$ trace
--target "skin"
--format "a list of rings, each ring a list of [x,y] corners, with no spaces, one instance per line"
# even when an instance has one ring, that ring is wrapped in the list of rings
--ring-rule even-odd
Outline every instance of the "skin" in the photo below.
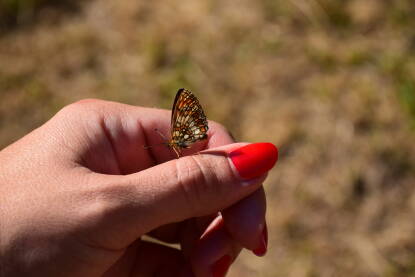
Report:
[[[163,134],[168,134],[170,127],[170,111],[145,108],[98,100],[84,100],[65,107],[46,123],[0,152],[0,276],[211,276],[212,265],[224,255],[229,255],[235,260],[242,248],[255,249],[260,243],[262,230],[265,223],[265,199],[262,183],[266,176],[253,180],[242,180],[225,154],[232,150],[244,144],[235,144],[225,128],[215,122],[209,122],[208,140],[202,141],[183,151],[184,156],[177,160],[173,151],[164,146],[155,146],[163,141],[154,129],[158,128]],[[144,235],[161,241],[180,245],[180,250],[143,239]],[[155,145],[150,149],[145,149],[145,145]]]

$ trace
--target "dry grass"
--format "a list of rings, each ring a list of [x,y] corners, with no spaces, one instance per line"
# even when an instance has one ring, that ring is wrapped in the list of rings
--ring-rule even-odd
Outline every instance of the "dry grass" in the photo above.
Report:
[[[80,3],[79,9],[51,6],[45,1],[34,1],[29,14],[21,24],[17,18],[26,13],[24,8],[10,10],[1,5],[0,10],[10,18],[0,38],[0,145],[7,145],[42,123],[65,104],[87,97],[97,97],[139,105],[169,108],[177,88],[186,87],[194,91],[204,105],[209,118],[225,124],[240,141],[271,141],[280,147],[280,162],[266,183],[269,207],[270,248],[267,257],[260,260],[245,252],[229,276],[415,276],[415,148],[414,144],[415,108],[415,5],[410,1],[353,0],[229,1],[109,1],[93,0]]]

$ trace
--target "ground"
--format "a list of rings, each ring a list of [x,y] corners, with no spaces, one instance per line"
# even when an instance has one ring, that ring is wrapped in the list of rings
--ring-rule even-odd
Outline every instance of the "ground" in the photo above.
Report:
[[[238,261],[228,276],[311,276],[415,276],[415,27],[415,6],[413,1],[360,0],[220,1],[211,0],[197,1],[107,1],[101,0],[75,1],[7,0],[0,3],[0,147],[7,145],[43,123],[66,104],[88,97],[112,100],[137,105],[169,108],[178,88],[185,87],[192,90],[199,98],[209,118],[225,125],[239,141],[271,141],[280,148],[280,160],[265,184],[268,199],[269,251],[265,258],[257,258],[246,251]]]

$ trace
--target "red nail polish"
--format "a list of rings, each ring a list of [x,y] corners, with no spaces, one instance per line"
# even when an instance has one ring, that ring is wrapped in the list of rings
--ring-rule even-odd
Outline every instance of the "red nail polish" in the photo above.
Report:
[[[229,156],[237,170],[240,176],[245,179],[251,179],[257,177],[259,177],[264,174],[268,171],[274,166],[278,159],[278,150],[273,144],[269,143],[253,143],[255,144],[250,144],[237,149],[229,153]]]
[[[268,238],[267,228],[265,225],[261,236],[260,245],[255,249],[252,252],[256,255],[260,257],[264,256],[266,254],[267,250]]]
[[[213,277],[224,277],[226,274],[229,268],[232,263],[232,259],[230,255],[225,255],[217,261],[215,263],[212,267],[212,273]]]

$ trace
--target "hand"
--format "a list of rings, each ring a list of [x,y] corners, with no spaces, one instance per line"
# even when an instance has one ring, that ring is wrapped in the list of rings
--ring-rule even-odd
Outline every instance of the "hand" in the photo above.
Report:
[[[252,250],[258,255],[266,254],[265,195],[261,185],[267,172],[277,161],[277,149],[271,144],[235,144],[225,129],[219,124],[211,122],[207,140],[198,143],[183,152],[188,155],[177,160],[173,151],[164,145],[157,146],[162,140],[154,128],[167,135],[170,128],[170,111],[138,107],[97,100],[85,100],[65,107],[45,124],[0,152],[0,276],[223,276],[243,247]],[[180,250],[143,239],[143,235],[165,242],[180,244]],[[144,149],[145,145],[153,145],[152,149]]]

